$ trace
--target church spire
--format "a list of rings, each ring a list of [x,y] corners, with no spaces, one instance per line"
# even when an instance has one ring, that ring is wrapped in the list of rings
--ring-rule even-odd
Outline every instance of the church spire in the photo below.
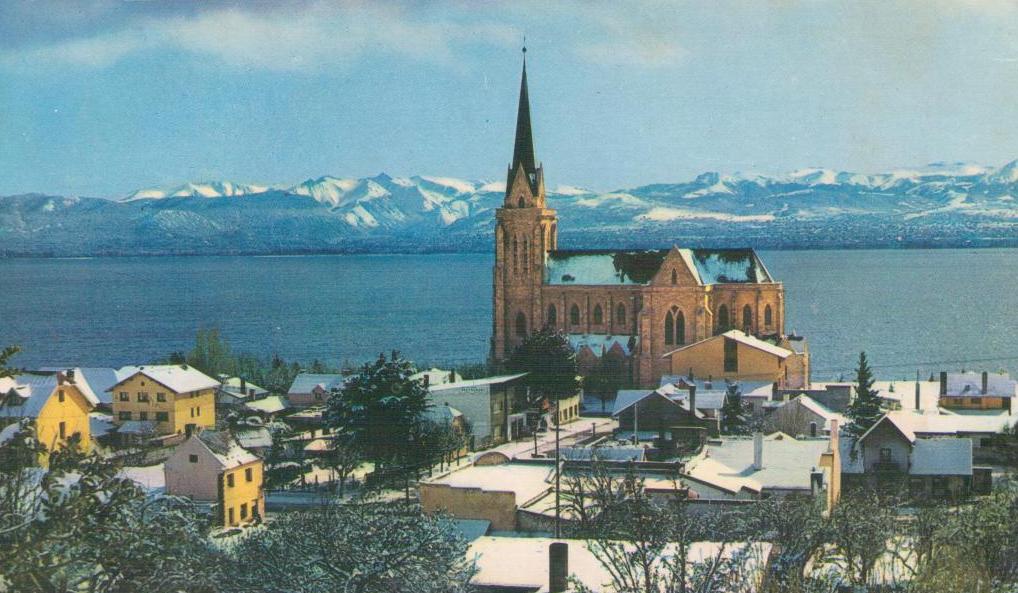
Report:
[[[534,146],[532,132],[526,70],[526,47],[523,46],[523,66],[519,100],[514,153],[511,167],[514,171],[521,164],[528,176],[535,173],[536,166]]]

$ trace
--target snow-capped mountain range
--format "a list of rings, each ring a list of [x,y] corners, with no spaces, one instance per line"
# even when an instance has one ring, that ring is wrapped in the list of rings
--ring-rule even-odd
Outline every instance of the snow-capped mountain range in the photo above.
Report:
[[[393,177],[383,173],[369,178],[318,177],[289,187],[217,181],[138,190],[117,199],[48,196],[39,194],[0,197],[0,255],[81,255],[147,253],[270,253],[368,251],[489,251],[495,209],[501,205],[505,183],[425,176]],[[747,245],[761,247],[808,247],[1018,245],[1018,160],[997,168],[961,163],[933,163],[922,168],[865,174],[819,168],[804,169],[779,176],[705,173],[688,182],[648,185],[603,193],[562,184],[549,192],[549,205],[559,211],[561,247],[696,245]]]

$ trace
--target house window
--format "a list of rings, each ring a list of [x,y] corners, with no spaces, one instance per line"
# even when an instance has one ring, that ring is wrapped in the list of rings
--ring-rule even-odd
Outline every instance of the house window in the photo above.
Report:
[[[728,309],[726,305],[722,305],[718,308],[717,317],[717,326],[720,331],[727,331],[729,328],[730,320],[729,313]]]
[[[244,521],[247,517],[247,510],[248,508],[246,503],[242,503],[240,506],[240,519]]]
[[[157,392],[156,397],[157,402],[165,402],[166,400],[166,394],[162,392]]]
[[[65,401],[65,394],[63,390],[62,389],[58,391],[58,400],[61,404]]]
[[[751,307],[749,305],[745,305],[743,309],[743,328],[748,329],[752,328],[753,322],[753,316]]]
[[[150,401],[148,392],[138,392],[137,397],[137,401],[140,402],[148,402]]]
[[[888,463],[892,461],[892,450],[889,448],[880,448],[879,453],[880,463]]]
[[[199,416],[200,418],[201,413],[201,409],[200,406],[196,408],[196,416]]]
[[[195,409],[196,408],[193,407],[189,408],[190,417],[193,418],[194,418],[195,414]]]
[[[624,328],[626,324],[626,309],[624,304],[619,304],[616,309],[616,324]]]
[[[556,309],[554,305],[550,305],[548,308],[547,315],[546,325],[550,327],[555,327],[557,323],[557,313]]]
[[[189,462],[192,463],[198,463],[198,455],[192,454],[190,455],[189,456]]]
[[[59,435],[60,439],[65,439],[66,437],[66,423],[64,422],[60,422],[59,425]]]
[[[125,401],[123,402],[129,401],[129,394],[126,392],[121,392],[120,391],[119,396],[120,401]]]
[[[527,333],[527,325],[526,318],[523,312],[519,312],[516,317],[515,324],[515,332],[516,336],[521,337],[525,337]]]
[[[601,325],[603,322],[603,310],[599,304],[595,306],[593,312],[593,323],[596,325]]]
[[[232,488],[235,484],[234,478],[234,474],[228,474],[226,477],[227,486]]]
[[[725,338],[724,343],[724,371],[726,372],[733,373],[738,372],[738,343],[734,340]]]
[[[127,411],[123,411],[119,412],[118,417],[120,421],[127,421],[131,420],[131,412]]]
[[[675,345],[681,345],[685,344],[685,324],[684,315],[681,311],[675,310]]]
[[[168,417],[168,413],[166,412],[156,412],[155,419],[159,422],[168,422],[169,418]]]
[[[570,308],[569,319],[571,325],[575,326],[580,324],[580,311],[577,305],[573,304]]]
[[[766,305],[764,311],[764,322],[765,326],[770,327],[773,322],[772,310],[770,305]]]
[[[245,479],[248,483],[253,481],[253,469],[251,468],[246,468],[245,471]]]
[[[139,420],[143,421],[147,421],[148,417],[148,413],[146,411],[143,411],[139,412]]]
[[[815,422],[810,422],[809,425],[809,432],[811,437],[816,437],[817,435],[817,423]]]

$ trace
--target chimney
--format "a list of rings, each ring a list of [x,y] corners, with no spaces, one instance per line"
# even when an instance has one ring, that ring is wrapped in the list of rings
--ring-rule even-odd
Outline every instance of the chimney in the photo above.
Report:
[[[247,392],[246,391],[246,381],[242,376],[240,379],[240,390],[242,394]]]
[[[690,411],[693,415],[695,419],[696,416],[696,388],[695,384],[689,386],[689,405]]]
[[[762,461],[763,463],[763,433],[758,431],[753,434],[753,468],[758,471],[763,468]]]
[[[988,371],[983,371],[981,375],[981,394],[985,396],[988,392]],[[69,375],[73,382],[73,371],[69,371]]]
[[[564,593],[567,588],[568,566],[568,544],[563,542],[552,542],[549,547],[549,593]]]
[[[921,403],[920,388],[920,384],[918,380],[918,371],[917,373],[917,380],[915,384],[915,389],[914,396],[915,404],[914,406],[916,411],[922,411]]]
[[[423,375],[423,385],[425,389],[429,388],[430,384],[430,376],[426,371]]]
[[[75,369],[68,369],[66,372],[66,378],[68,383],[75,383]],[[986,374],[984,371],[984,394],[985,392],[986,378]]]
[[[939,395],[943,396],[947,395],[947,372],[943,370],[940,374],[940,388]]]

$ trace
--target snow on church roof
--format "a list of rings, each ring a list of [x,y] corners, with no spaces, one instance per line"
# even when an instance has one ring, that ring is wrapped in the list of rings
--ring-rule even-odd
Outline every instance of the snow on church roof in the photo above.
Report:
[[[611,250],[577,251],[560,250],[547,252],[545,262],[545,283],[551,285],[647,285],[657,273],[670,250],[652,250],[615,251]],[[749,283],[772,282],[771,278],[765,267],[752,249],[678,249],[680,255],[701,283],[706,285],[728,283]]]
[[[583,347],[589,347],[596,356],[600,356],[605,353],[610,352],[616,343],[620,346],[624,355],[628,356],[631,354],[630,341],[633,340],[633,348],[638,343],[638,339],[628,335],[581,334],[568,334],[567,338],[574,350],[578,352]]]

